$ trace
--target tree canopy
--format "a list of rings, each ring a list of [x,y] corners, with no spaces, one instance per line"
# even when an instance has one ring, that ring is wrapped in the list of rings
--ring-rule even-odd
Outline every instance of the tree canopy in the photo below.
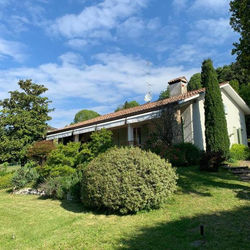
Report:
[[[18,83],[21,91],[10,91],[10,98],[0,101],[0,138],[1,136],[0,145],[0,161],[25,161],[27,148],[29,147],[32,142],[39,140],[44,137],[48,126],[47,123],[51,118],[48,113],[53,110],[48,107],[50,102],[47,97],[42,96],[48,89],[44,86],[33,83],[32,80],[20,80]]]
[[[84,109],[76,113],[75,117],[74,118],[73,124],[76,123],[84,121],[100,116],[101,115],[96,112],[91,110]]]
[[[193,75],[192,76],[189,81],[187,86],[188,90],[189,91],[196,90],[202,88],[201,81],[201,73],[197,73]]]
[[[249,23],[250,17],[250,1],[248,0],[232,0],[230,3],[230,8],[231,14],[230,23],[233,29],[240,34],[239,42],[232,44],[234,45],[234,49],[232,50],[232,54],[236,54],[237,56],[237,61],[240,63],[241,67],[245,69],[250,73],[250,21]]]
[[[161,91],[159,96],[158,101],[161,100],[171,97],[170,96],[169,88],[165,89],[167,90]]]
[[[114,111],[116,112],[121,110],[130,108],[135,107],[141,105],[136,101],[129,101],[131,102],[126,101],[123,105],[118,106],[116,110]]]
[[[202,67],[202,71],[201,75],[202,85],[206,88],[204,105],[205,111],[205,126],[206,148],[207,152],[212,153],[222,153],[223,156],[227,158],[229,155],[229,148],[230,144],[227,130],[227,126],[222,98],[220,90],[216,72],[210,59],[203,61]]]

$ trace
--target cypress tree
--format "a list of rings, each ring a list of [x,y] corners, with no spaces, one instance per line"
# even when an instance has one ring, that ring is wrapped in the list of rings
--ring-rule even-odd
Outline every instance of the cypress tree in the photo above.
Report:
[[[224,157],[228,158],[229,154],[229,148],[230,144],[227,130],[227,126],[222,98],[216,72],[210,59],[203,61],[202,67],[202,71],[201,76],[202,85],[206,88],[204,108],[205,108],[205,127],[206,147],[206,151],[210,153],[214,153],[221,152]]]

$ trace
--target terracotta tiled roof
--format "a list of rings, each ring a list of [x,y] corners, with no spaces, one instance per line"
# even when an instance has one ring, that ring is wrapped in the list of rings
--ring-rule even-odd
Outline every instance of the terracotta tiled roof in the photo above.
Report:
[[[152,111],[157,109],[168,104],[187,99],[205,91],[205,87],[201,89],[192,91],[186,93],[182,95],[172,97],[158,101],[153,102],[134,107],[116,112],[110,113],[105,115],[99,116],[95,118],[81,122],[71,125],[65,127],[54,131],[48,132],[48,135],[55,134],[59,132],[61,132],[73,129],[80,128],[92,125],[101,123],[102,122],[107,122],[113,120],[127,117],[133,115],[135,115]],[[223,85],[227,83],[225,83],[220,84]]]

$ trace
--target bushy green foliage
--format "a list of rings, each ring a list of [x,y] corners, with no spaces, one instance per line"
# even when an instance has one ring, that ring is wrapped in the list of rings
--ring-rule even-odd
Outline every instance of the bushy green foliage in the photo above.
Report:
[[[45,162],[48,156],[51,152],[52,151],[56,148],[53,142],[54,141],[47,141],[43,140],[45,141],[38,141],[32,144],[30,148],[28,150],[27,155],[30,160],[32,160],[36,161],[39,165],[43,165]]]
[[[240,144],[233,144],[230,150],[230,156],[232,159],[239,160],[249,160],[250,158],[250,150],[247,146]]]
[[[49,155],[47,160],[46,165],[53,166],[59,165],[68,166],[74,168],[77,166],[77,158],[79,153],[80,147],[80,143],[72,142],[70,142],[66,145],[61,144],[57,145],[56,149],[52,151]]]
[[[76,113],[76,115],[75,115],[73,124],[76,123],[84,121],[100,116],[101,115],[96,112],[91,110],[89,110],[84,109]]]
[[[80,195],[80,184],[81,174],[79,177],[78,173],[74,173],[74,174],[67,176],[63,176],[53,177],[55,178],[49,177],[42,185],[41,183],[40,188],[44,191],[47,196],[52,198],[63,199],[67,197],[67,195],[74,198],[75,199],[79,199]]]
[[[174,170],[168,162],[153,153],[144,151],[138,148],[128,147],[126,148],[113,148],[102,154],[90,162],[83,172],[82,191],[82,200],[85,206],[96,209],[104,209],[111,212],[117,212],[122,214],[135,213],[141,210],[157,208],[162,204],[166,202],[169,197],[176,189],[176,180],[177,178]]]
[[[14,91],[10,91],[10,97],[0,101],[0,161],[19,161],[23,164],[26,160],[27,149],[31,144],[33,142],[42,139],[47,129],[47,121],[52,118],[47,115],[51,110],[48,106],[50,102],[47,97],[44,97],[44,93],[48,90],[44,86],[33,83],[31,79],[26,81],[20,80],[18,83],[20,90]]]
[[[238,80],[232,80],[229,82],[230,84],[237,93],[239,93],[239,84]]]
[[[166,150],[166,158],[171,162],[173,166],[188,166],[200,164],[199,163],[201,155],[201,152],[194,144],[190,143],[180,143],[169,147]]]
[[[163,100],[170,97],[170,92],[168,87],[166,90],[161,91],[159,97],[158,96],[158,101],[161,100]]]
[[[39,176],[35,168],[33,166],[35,165],[32,163],[28,163],[23,167],[19,168],[13,175],[12,182],[12,186],[13,184],[14,188],[19,189],[24,187],[29,184],[34,183],[32,184],[36,183],[36,182],[39,177]]]
[[[200,170],[205,171],[215,172],[218,171],[219,166],[225,161],[225,157],[222,152],[203,152],[200,162]]]
[[[168,160],[174,167],[185,166],[198,165],[200,160],[201,154],[201,152],[194,144],[190,143],[182,143],[171,145],[167,145],[161,141],[159,140],[149,145],[148,149],[152,152],[153,152],[159,155],[163,158]]]
[[[205,126],[206,148],[207,152],[215,153],[218,152],[222,153],[225,158],[229,158],[229,146],[230,144],[227,130],[227,126],[222,98],[220,90],[216,73],[213,67],[212,61],[209,59],[203,62],[202,67],[202,71],[201,75],[202,81],[202,85],[206,88],[205,97],[204,107],[205,111]]]
[[[188,91],[196,90],[202,88],[201,81],[201,74],[199,73],[197,73],[193,75],[192,76],[189,81],[187,87]]]
[[[42,182],[46,179],[50,177],[55,178],[53,177],[66,176],[71,175],[71,174],[75,173],[76,170],[73,168],[69,166],[65,165],[57,164],[59,165],[50,165],[38,166],[36,169],[39,175],[39,182]]]
[[[121,105],[118,107],[117,108],[115,111],[116,112],[121,110],[130,108],[135,107],[141,105],[136,101],[129,101],[131,102],[126,101],[123,105]]]
[[[112,131],[106,129],[102,129],[100,130],[95,132],[91,134],[90,139],[91,137],[91,141],[88,143],[84,143],[81,147],[80,153],[79,154],[77,158],[77,163],[80,164],[85,164],[91,161],[93,158],[106,151],[113,146]]]
[[[250,72],[250,45],[249,41],[250,27],[249,23],[250,17],[249,4],[249,0],[231,0],[230,3],[230,8],[231,14],[230,23],[232,27],[236,32],[240,33],[240,37],[239,42],[232,44],[236,47],[232,50],[232,54],[236,54],[237,56],[237,60],[240,64],[242,68],[244,68]]]
[[[7,174],[7,171],[8,163],[4,162],[6,163],[4,163],[1,165],[0,166],[0,176],[3,176]]]
[[[4,175],[0,175],[0,189],[3,189],[12,187],[12,183],[13,173],[8,173]]]

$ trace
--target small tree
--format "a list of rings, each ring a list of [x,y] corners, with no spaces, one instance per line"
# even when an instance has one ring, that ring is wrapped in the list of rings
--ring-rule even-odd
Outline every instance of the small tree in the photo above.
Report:
[[[146,147],[150,148],[153,152],[160,154],[161,154],[162,147],[163,148],[170,146],[174,143],[177,143],[182,141],[182,136],[181,119],[179,111],[175,102],[171,104],[169,104],[163,108],[162,109],[159,115],[153,116],[150,125],[150,131],[149,138],[146,144]]]
[[[37,141],[39,142],[35,142],[28,150],[27,154],[28,158],[29,158],[35,161],[40,165],[43,165],[45,162],[49,154],[52,150],[56,149],[55,145],[54,145],[53,141]]]
[[[203,61],[202,68],[201,78],[202,80],[202,85],[206,87],[204,109],[205,107],[205,125],[206,147],[206,151],[210,153],[216,153],[220,152],[226,159],[229,155],[229,148],[230,144],[227,130],[227,126],[222,98],[220,89],[217,77],[216,72],[213,67],[212,61],[210,59]]]
[[[189,81],[187,86],[188,90],[189,91],[196,90],[202,88],[201,81],[201,74],[199,73],[197,73],[193,75],[190,79],[190,81]]]

